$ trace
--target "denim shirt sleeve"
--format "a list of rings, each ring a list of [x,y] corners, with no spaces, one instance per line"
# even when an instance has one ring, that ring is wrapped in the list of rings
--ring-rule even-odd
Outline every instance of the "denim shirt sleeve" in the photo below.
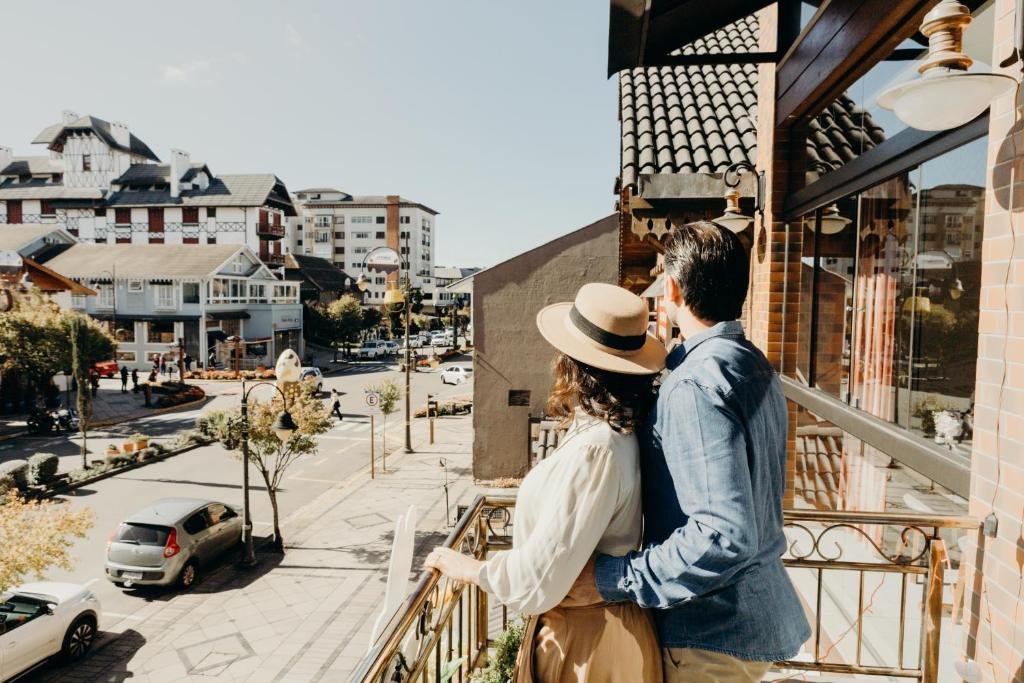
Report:
[[[690,380],[682,380],[674,385],[660,408],[664,413],[658,421],[663,453],[674,480],[685,523],[661,543],[621,557],[598,556],[595,569],[598,589],[608,602],[632,601],[649,608],[669,608],[687,600],[727,586],[755,551],[757,530],[745,435],[741,422],[716,390],[703,387]]]

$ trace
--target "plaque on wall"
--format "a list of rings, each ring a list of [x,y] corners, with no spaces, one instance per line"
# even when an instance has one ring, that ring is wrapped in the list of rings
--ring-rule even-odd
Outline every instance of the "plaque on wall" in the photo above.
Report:
[[[531,394],[530,390],[509,390],[508,395],[508,406],[529,406]]]

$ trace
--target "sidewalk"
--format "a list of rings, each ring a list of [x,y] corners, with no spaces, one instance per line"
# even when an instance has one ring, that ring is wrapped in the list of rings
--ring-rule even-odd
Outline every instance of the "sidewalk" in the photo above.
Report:
[[[240,681],[344,681],[368,647],[369,633],[383,599],[394,520],[410,504],[417,506],[416,569],[428,551],[444,540],[452,520],[446,507],[440,458],[447,460],[451,511],[476,495],[471,476],[472,420],[468,417],[437,420],[437,444],[415,443],[416,453],[390,455],[388,472],[371,481],[368,472],[361,471],[300,508],[283,523],[287,554],[277,557],[262,551],[260,566],[248,573],[228,565],[209,575],[189,593],[153,593],[151,601],[116,624],[102,623],[106,642],[75,668],[52,666],[39,673],[38,681],[169,681],[222,679]]]

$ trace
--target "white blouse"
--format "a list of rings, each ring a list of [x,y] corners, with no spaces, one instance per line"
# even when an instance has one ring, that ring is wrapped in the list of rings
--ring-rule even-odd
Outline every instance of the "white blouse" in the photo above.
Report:
[[[561,602],[595,550],[610,555],[622,555],[639,547],[642,529],[640,476],[638,444],[636,436],[617,433],[606,423],[577,411],[576,416],[557,448],[525,476],[517,497],[512,549],[495,554],[484,563],[478,575],[480,587],[513,610],[527,614],[542,614]]]

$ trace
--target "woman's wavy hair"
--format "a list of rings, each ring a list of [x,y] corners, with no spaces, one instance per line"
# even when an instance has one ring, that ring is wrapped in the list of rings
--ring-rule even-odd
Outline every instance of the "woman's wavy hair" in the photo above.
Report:
[[[555,360],[552,369],[555,381],[547,403],[547,414],[562,419],[563,426],[570,422],[577,406],[590,416],[608,423],[614,431],[626,434],[634,433],[643,424],[655,397],[654,382],[657,375],[631,375],[603,370],[587,365],[564,354],[560,354]]]

